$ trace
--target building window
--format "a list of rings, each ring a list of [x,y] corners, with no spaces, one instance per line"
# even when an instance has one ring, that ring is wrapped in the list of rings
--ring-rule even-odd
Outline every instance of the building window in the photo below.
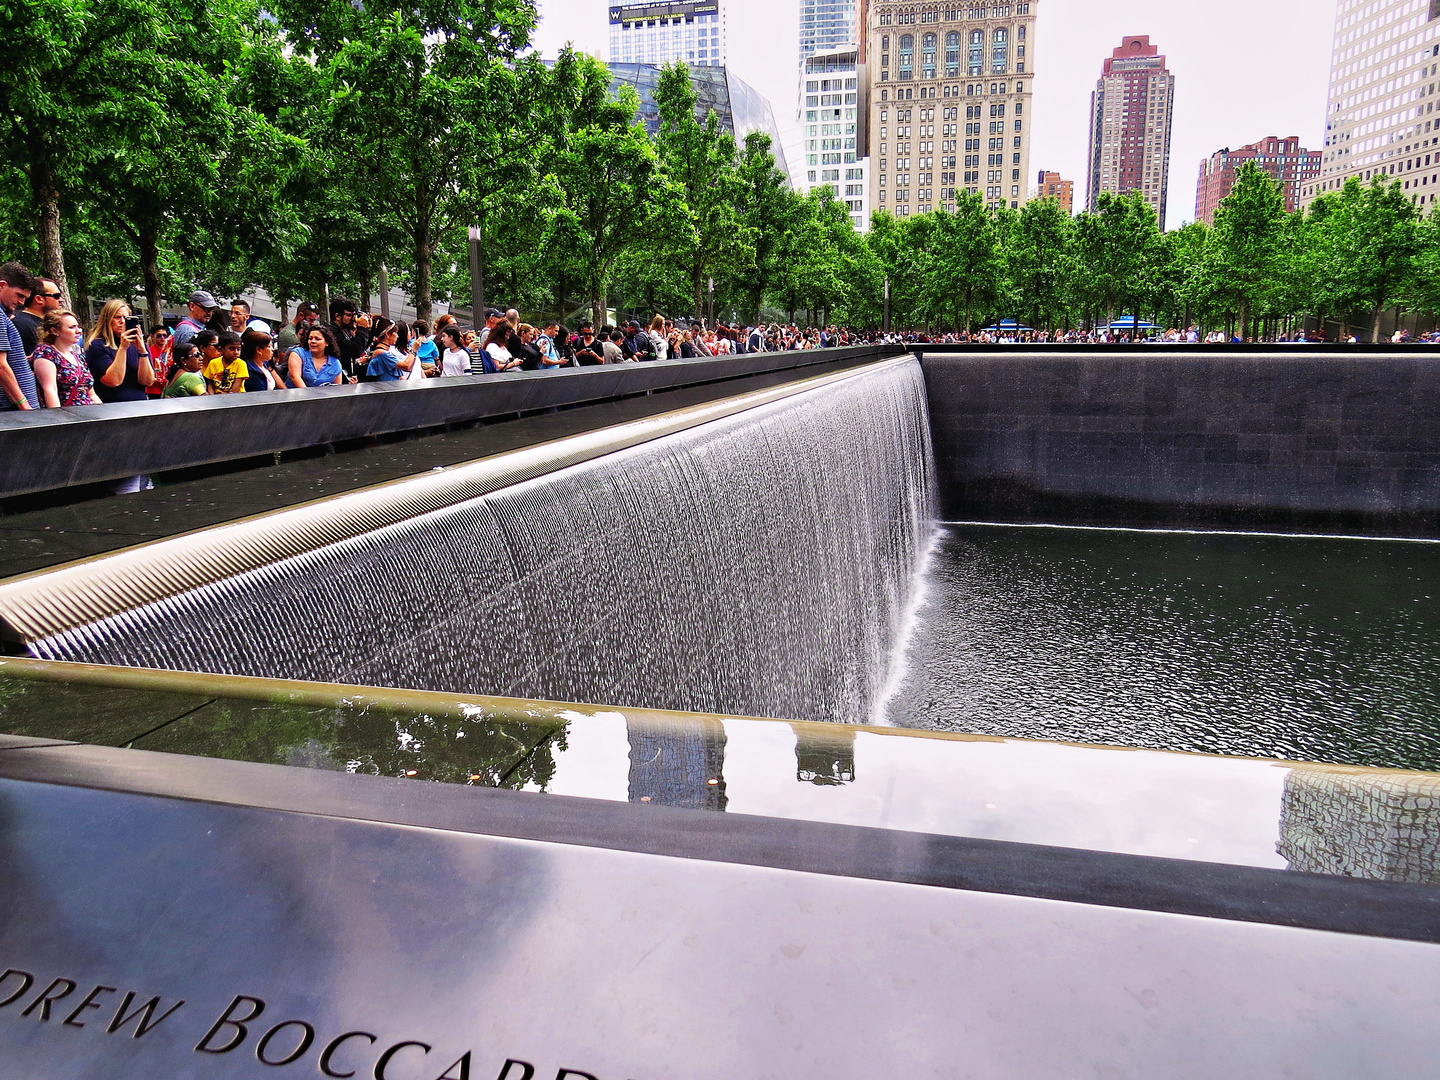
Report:
[[[959,71],[960,36],[958,32],[953,31],[946,34],[945,73],[947,78],[958,77]],[[947,87],[946,92],[948,97],[951,88]]]
[[[938,41],[936,33],[926,33],[922,40],[922,78],[928,80],[936,78],[936,56]]]
[[[899,37],[899,78],[902,81],[913,79],[913,62],[914,36],[910,34],[904,34]]]
[[[970,32],[968,56],[968,71],[971,76],[980,76],[983,72],[984,42],[984,33],[981,29]]]
[[[1002,27],[994,30],[992,42],[992,74],[1004,74],[1008,70],[1009,62],[1008,50],[1009,46],[1007,29]]]

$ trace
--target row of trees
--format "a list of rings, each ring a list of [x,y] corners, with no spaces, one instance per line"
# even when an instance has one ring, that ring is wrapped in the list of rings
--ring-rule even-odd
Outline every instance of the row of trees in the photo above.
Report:
[[[228,296],[258,284],[284,303],[325,293],[370,296],[384,273],[405,286],[426,318],[434,298],[469,302],[472,275],[467,228],[478,227],[481,290],[529,313],[716,313],[753,322],[766,314],[878,327],[889,287],[892,326],[967,330],[1004,316],[1050,330],[1136,313],[1166,324],[1238,325],[1247,335],[1304,315],[1374,323],[1392,305],[1440,312],[1440,223],[1424,218],[1396,184],[1354,184],[1316,201],[1306,216],[1287,214],[1278,185],[1249,165],[1211,227],[1196,223],[1165,234],[1140,197],[1103,197],[1095,210],[1070,218],[1051,200],[990,211],[976,195],[961,195],[955,209],[899,219],[879,212],[863,237],[828,188],[803,196],[791,191],[762,133],[738,142],[713,117],[696,118],[694,90],[683,66],[665,69],[654,97],[662,123],[654,139],[638,123],[634,92],[612,93],[606,66],[572,50],[545,65],[527,49],[537,16],[532,0],[420,0],[402,12],[340,0],[170,0],[38,0],[0,12],[8,41],[25,43],[0,70],[0,108],[9,123],[0,209],[3,254],[38,265],[83,312],[92,297],[143,296],[152,314],[197,286]]]

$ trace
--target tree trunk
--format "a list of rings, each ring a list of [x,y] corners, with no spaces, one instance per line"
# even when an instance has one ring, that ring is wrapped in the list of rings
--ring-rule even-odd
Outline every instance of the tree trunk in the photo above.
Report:
[[[64,263],[60,223],[60,198],[53,168],[44,152],[32,155],[31,182],[33,204],[38,217],[37,232],[41,275],[55,282],[61,294],[61,306],[68,309],[71,303]]]
[[[1239,318],[1239,335],[1242,340],[1249,340],[1249,303],[1248,299],[1242,299],[1240,307]]]
[[[152,329],[163,325],[163,316],[160,289],[160,272],[158,264],[158,225],[153,222],[146,222],[138,231],[143,285],[149,316],[149,324]]]
[[[431,296],[432,254],[432,246],[427,236],[422,236],[417,239],[415,250],[415,259],[416,319],[430,323],[431,319],[432,300]],[[483,320],[476,324],[483,325]]]
[[[697,263],[693,269],[692,277],[694,312],[693,318],[700,318],[705,311],[704,300],[704,277],[703,268]]]
[[[367,268],[362,271],[360,282],[362,296],[360,306],[364,312],[369,313],[371,309],[372,283],[371,271]]]
[[[89,330],[91,323],[91,304],[87,278],[82,269],[76,272],[76,292],[74,298],[74,307],[70,309],[77,317],[83,328]]]
[[[1381,326],[1383,310],[1381,306],[1377,305],[1374,309],[1373,327],[1372,334],[1372,343],[1378,343],[1381,341]],[[1399,320],[1397,315],[1397,326]]]

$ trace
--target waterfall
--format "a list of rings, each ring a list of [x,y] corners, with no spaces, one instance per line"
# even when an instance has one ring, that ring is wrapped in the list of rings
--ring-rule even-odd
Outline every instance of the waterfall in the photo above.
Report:
[[[793,719],[865,722],[882,691],[933,515],[933,465],[922,372],[913,358],[874,364],[720,417],[228,575],[39,637],[29,647],[41,658]],[[192,551],[205,549],[203,532],[187,539]]]

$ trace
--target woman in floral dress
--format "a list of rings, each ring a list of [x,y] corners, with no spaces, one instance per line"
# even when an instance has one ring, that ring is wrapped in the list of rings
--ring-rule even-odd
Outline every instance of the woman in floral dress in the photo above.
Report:
[[[31,357],[33,368],[45,407],[52,408],[101,403],[94,389],[93,375],[79,352],[78,345],[82,332],[76,316],[66,310],[54,310],[46,314],[42,330],[42,338]]]

